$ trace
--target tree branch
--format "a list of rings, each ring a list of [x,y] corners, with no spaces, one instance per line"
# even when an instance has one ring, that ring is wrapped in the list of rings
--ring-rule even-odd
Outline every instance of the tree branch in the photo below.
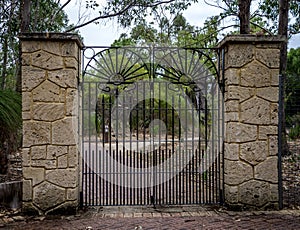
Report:
[[[124,13],[130,9],[136,6],[139,7],[146,7],[144,8],[151,7],[155,7],[163,4],[167,4],[177,1],[175,0],[167,0],[165,1],[160,1],[145,5],[137,4],[133,1],[132,3],[127,5],[126,7],[115,13],[113,13],[105,15],[101,15],[90,20],[86,22],[79,25],[73,27],[64,31],[65,33],[73,31],[80,28],[97,21],[103,19],[105,19],[115,17],[120,15]]]
[[[215,5],[211,3],[207,2],[207,0],[204,0],[204,3],[208,5],[213,7],[223,9],[221,10],[227,11],[227,9],[223,7],[222,8],[220,4]]]
[[[251,24],[261,29],[265,32],[266,32],[270,35],[274,35],[272,32],[265,28],[261,26],[260,25],[250,21],[250,25]]]
[[[101,19],[105,19],[117,16],[122,14],[128,10],[133,6],[133,4],[129,4],[129,5],[122,10],[121,10],[118,12],[114,13],[101,16],[99,16],[90,20],[86,22],[76,26],[72,28],[65,31],[65,33],[70,32],[74,30],[78,29]]]
[[[159,5],[171,3],[175,1],[176,0],[170,0],[166,1],[159,1],[153,4],[150,4],[146,7],[155,7]]]
[[[51,20],[52,23],[53,21],[54,23],[55,19],[60,12],[72,1],[70,0],[66,1],[68,2],[64,2],[66,3],[62,5],[55,13],[52,17]]]

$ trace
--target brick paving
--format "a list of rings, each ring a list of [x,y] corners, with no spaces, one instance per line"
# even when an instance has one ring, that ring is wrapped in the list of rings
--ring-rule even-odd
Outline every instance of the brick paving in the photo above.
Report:
[[[286,230],[291,229],[300,229],[300,210],[263,211],[256,211],[238,212],[228,211],[223,208],[215,208],[199,206],[191,206],[189,207],[183,207],[161,208],[154,209],[150,207],[139,208],[129,207],[125,207],[91,208],[74,216],[36,217],[23,217],[19,214],[16,216],[3,216],[0,220],[0,229],[39,229],[49,229],[53,230],[68,229],[117,229],[123,230],[171,229],[186,230],[195,229],[278,229],[282,229]]]

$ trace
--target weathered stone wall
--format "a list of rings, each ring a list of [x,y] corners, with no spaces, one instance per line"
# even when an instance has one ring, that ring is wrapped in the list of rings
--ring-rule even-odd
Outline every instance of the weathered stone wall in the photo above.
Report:
[[[225,141],[224,164],[224,183],[225,203],[233,208],[277,208],[279,203],[278,180],[278,116],[279,84],[279,71],[280,49],[282,40],[278,37],[258,37],[257,36],[232,36],[228,37],[220,44],[220,48],[225,50],[225,94],[224,98],[225,104]]]
[[[27,34],[20,36],[22,48],[22,93],[23,141],[23,211],[44,214],[48,214],[66,210],[73,211],[77,209],[79,201],[79,163],[78,134],[78,89],[80,62],[80,53],[81,43],[76,35],[52,34]]]

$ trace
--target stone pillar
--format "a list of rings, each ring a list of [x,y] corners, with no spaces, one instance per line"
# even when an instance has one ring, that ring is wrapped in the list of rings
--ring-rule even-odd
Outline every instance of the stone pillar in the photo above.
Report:
[[[81,52],[82,44],[77,35],[69,34],[24,34],[20,37],[22,50],[22,102],[23,136],[23,211],[27,213],[52,214],[62,212],[75,212],[79,203],[79,175],[80,167],[79,160],[78,115],[79,117],[78,100],[78,88]]]
[[[279,37],[260,37],[248,35],[244,36],[230,36],[226,38],[221,42],[219,47],[224,51],[224,62],[225,94],[224,98],[225,106],[225,141],[224,164],[224,188],[225,202],[229,207],[237,209],[255,209],[278,208],[279,204],[278,175],[278,131],[279,71],[280,49],[283,39]]]

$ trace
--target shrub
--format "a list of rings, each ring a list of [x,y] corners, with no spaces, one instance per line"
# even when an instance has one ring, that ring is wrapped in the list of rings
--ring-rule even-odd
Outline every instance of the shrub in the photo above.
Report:
[[[296,125],[290,129],[289,135],[289,139],[290,138],[293,140],[300,138],[300,125],[298,124]]]
[[[21,112],[22,108],[22,104],[21,95],[16,92],[9,90],[0,90],[0,174],[4,174],[7,172],[7,168],[8,156],[11,152],[17,150],[18,144],[22,122]]]

